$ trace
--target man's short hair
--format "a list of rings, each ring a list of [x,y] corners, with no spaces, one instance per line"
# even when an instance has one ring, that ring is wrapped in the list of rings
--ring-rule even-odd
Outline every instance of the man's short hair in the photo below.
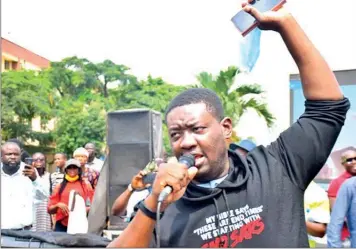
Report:
[[[85,144],[84,147],[84,148],[88,145],[93,145],[94,147],[95,148],[96,148],[96,144],[93,142],[89,142]]]
[[[67,159],[67,155],[65,153],[61,152],[58,152],[54,154],[56,155],[59,154],[57,155],[61,155],[66,159]]]
[[[16,143],[20,148],[21,150],[23,148],[23,144],[19,139],[15,138],[12,138],[6,141],[9,142]]]
[[[213,91],[209,89],[205,88],[192,88],[187,90],[186,90],[176,96],[169,104],[166,110],[165,117],[166,122],[167,120],[167,116],[172,109],[178,107],[191,104],[204,103],[206,106],[207,111],[211,113],[219,122],[224,118],[224,111],[222,103],[220,99],[217,94]]]
[[[21,149],[18,143],[11,141],[7,141],[1,146],[1,150],[2,152],[4,148],[10,145],[12,145],[18,147],[21,153]]]

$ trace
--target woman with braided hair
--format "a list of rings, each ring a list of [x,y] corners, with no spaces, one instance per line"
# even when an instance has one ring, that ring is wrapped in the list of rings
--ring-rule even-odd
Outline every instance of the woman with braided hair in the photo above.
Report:
[[[74,189],[85,201],[87,214],[89,212],[90,206],[93,198],[94,192],[89,182],[82,178],[82,174],[79,160],[73,159],[69,159],[66,163],[64,171],[65,171],[65,175],[62,183],[56,186],[50,198],[48,206],[48,214],[56,214],[56,222],[55,226],[54,231],[67,232],[68,223],[69,215],[69,210],[68,206],[70,193]]]

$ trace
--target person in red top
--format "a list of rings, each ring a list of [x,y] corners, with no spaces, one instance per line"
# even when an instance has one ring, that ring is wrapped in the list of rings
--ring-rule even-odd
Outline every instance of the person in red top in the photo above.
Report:
[[[352,176],[356,176],[356,150],[349,150],[345,152],[344,152],[341,157],[342,164],[345,168],[345,172],[342,174],[337,178],[331,181],[331,182],[328,189],[328,195],[330,203],[331,210],[333,206],[337,196],[338,191],[343,183],[348,179],[352,177]],[[344,223],[344,226],[341,235],[342,242],[343,241],[351,236],[347,228],[346,223]]]
[[[71,159],[66,162],[64,172],[65,170],[65,175],[62,183],[57,185],[54,190],[52,195],[50,197],[48,205],[48,214],[56,214],[56,222],[55,226],[54,231],[67,232],[69,213],[68,205],[70,193],[71,190],[74,190],[81,195],[86,202],[87,212],[89,212],[90,207],[90,203],[92,203],[94,192],[92,188],[90,183],[83,179],[82,180],[80,162],[75,159]]]

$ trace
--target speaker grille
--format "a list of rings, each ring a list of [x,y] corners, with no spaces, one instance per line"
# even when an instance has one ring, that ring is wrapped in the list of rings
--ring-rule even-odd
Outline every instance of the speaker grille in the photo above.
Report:
[[[115,217],[111,215],[111,209],[114,202],[119,195],[124,192],[133,177],[141,170],[154,158],[162,156],[163,147],[162,124],[161,113],[146,109],[134,109],[132,110],[125,110],[112,112],[108,113],[107,126],[107,143],[109,148],[108,161],[109,165],[108,202],[108,209],[110,220],[110,227],[116,227],[121,226],[123,222],[120,217]]]
[[[112,112],[108,114],[108,133],[107,142],[109,145],[119,143],[132,143],[136,142],[139,143],[143,141],[149,142],[151,139],[151,131],[152,127],[151,120],[151,113],[148,111],[122,111]]]

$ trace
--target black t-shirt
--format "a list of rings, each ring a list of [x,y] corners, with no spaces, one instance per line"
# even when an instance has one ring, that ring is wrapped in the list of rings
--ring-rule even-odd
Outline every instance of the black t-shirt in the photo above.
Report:
[[[306,109],[304,114],[289,128],[281,134],[277,140],[266,147],[262,146],[257,147],[244,158],[229,150],[230,170],[228,177],[214,189],[207,189],[191,184],[182,198],[169,206],[160,222],[160,241],[161,247],[309,247],[305,222],[303,202],[304,191],[323,166],[327,159],[343,126],[350,103],[346,98],[340,101],[306,101]],[[155,239],[150,244],[155,247]]]

